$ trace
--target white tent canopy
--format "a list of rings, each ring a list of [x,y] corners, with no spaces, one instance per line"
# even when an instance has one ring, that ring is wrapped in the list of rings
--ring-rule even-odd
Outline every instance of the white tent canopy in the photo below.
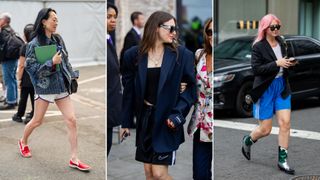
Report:
[[[43,7],[49,7],[55,9],[57,13],[59,23],[57,31],[63,38],[69,53],[70,61],[74,64],[78,65],[97,64],[105,64],[105,27],[104,23],[105,17],[105,1],[75,0],[38,0],[4,1],[0,0],[0,13],[4,12],[8,12],[12,15],[11,22],[11,27],[23,37],[23,29],[26,24],[34,23],[38,13]]]

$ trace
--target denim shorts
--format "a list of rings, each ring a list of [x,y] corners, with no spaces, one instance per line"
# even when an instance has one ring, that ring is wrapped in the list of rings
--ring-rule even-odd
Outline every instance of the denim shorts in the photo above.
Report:
[[[268,88],[263,94],[257,102],[253,106],[253,117],[259,120],[264,120],[271,119],[277,110],[291,109],[291,95],[290,95],[284,99],[281,95],[282,92],[284,88],[284,84],[285,82],[283,76],[275,78]]]
[[[56,94],[44,94],[38,95],[40,94],[35,94],[35,100],[39,99],[39,98],[50,103],[53,103],[58,100],[65,98],[69,96],[69,93],[67,92],[62,92],[64,93]]]

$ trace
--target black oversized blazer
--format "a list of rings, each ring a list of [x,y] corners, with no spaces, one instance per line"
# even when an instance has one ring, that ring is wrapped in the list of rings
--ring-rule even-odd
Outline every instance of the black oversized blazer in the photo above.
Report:
[[[253,45],[251,61],[252,71],[253,69],[254,77],[253,88],[250,94],[252,99],[255,104],[265,91],[270,85],[278,73],[280,69],[277,65],[275,61],[277,60],[276,56],[272,48],[266,39],[264,39]],[[283,76],[285,80],[284,87],[285,87],[281,94],[283,98],[285,98],[292,93],[291,92],[289,83],[288,78],[288,69],[283,68]],[[286,53],[286,51],[282,42],[279,37],[276,38],[279,43],[281,47],[283,57]]]

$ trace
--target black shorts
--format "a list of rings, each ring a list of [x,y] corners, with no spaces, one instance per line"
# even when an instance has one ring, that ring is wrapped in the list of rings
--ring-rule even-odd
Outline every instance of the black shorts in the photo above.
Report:
[[[140,162],[152,164],[159,165],[171,165],[171,166],[175,164],[176,156],[176,151],[162,153],[158,153],[154,151],[152,149],[146,152],[143,151],[139,148],[136,149],[136,153],[135,160],[136,160]]]

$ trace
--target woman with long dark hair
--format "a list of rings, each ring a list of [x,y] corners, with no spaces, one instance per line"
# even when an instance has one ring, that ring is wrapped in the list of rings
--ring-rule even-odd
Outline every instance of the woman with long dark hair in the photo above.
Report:
[[[211,19],[206,22],[204,29],[204,49],[198,49],[195,54],[196,58],[196,73],[197,95],[197,101],[196,101],[193,114],[188,126],[188,134],[194,137],[193,146],[193,176],[194,180],[207,180],[212,179],[212,173],[211,169],[212,159],[212,153],[213,119],[213,103],[212,99],[213,91],[213,73],[212,69],[213,67],[212,46],[213,40],[212,36],[212,32],[213,28],[212,19]]]
[[[129,135],[129,123],[132,113],[137,114],[136,147],[136,160],[144,163],[144,167],[146,179],[172,179],[168,172],[168,165],[175,164],[176,152],[180,144],[184,142],[183,124],[186,122],[185,118],[196,99],[194,64],[194,58],[192,52],[183,47],[177,45],[177,28],[176,19],[167,12],[157,11],[152,14],[146,23],[142,40],[140,45],[132,48],[125,52],[124,56],[122,81],[124,87],[122,109],[122,118],[123,136]],[[186,89],[180,93],[181,82],[187,83]]]
[[[246,159],[251,160],[251,146],[259,139],[269,135],[272,129],[272,118],[275,113],[279,126],[278,145],[278,166],[281,171],[290,174],[294,174],[295,170],[290,167],[287,162],[290,131],[291,101],[291,93],[288,78],[288,68],[295,65],[297,63],[285,55],[287,54],[282,39],[280,36],[281,21],[273,14],[268,14],[263,17],[260,22],[257,37],[253,44],[252,57],[251,63],[254,74],[254,79],[253,88],[251,93],[251,97],[254,103],[253,108],[253,117],[259,120],[259,126],[251,132],[251,134],[243,137],[242,148],[242,152]]]
[[[58,25],[58,19],[56,13],[56,11],[50,8],[43,8],[38,14],[37,18],[34,25],[35,29],[33,39],[27,46],[26,59],[26,66],[25,68],[29,74],[35,91],[35,104],[34,115],[31,121],[26,125],[22,139],[19,140],[19,148],[22,156],[26,158],[31,157],[31,153],[28,144],[28,139],[34,129],[41,125],[49,104],[55,102],[62,114],[67,125],[69,140],[71,147],[71,157],[69,163],[69,167],[76,168],[82,171],[88,171],[91,167],[79,161],[78,157],[77,130],[75,113],[73,105],[69,95],[71,92],[71,79],[78,78],[78,73],[74,72],[68,58],[68,54],[63,40],[61,36],[57,34],[54,34]],[[43,64],[39,62],[39,56],[36,56],[35,49],[41,46],[45,46],[48,45],[56,45],[57,49],[59,49],[52,58],[48,60]]]

